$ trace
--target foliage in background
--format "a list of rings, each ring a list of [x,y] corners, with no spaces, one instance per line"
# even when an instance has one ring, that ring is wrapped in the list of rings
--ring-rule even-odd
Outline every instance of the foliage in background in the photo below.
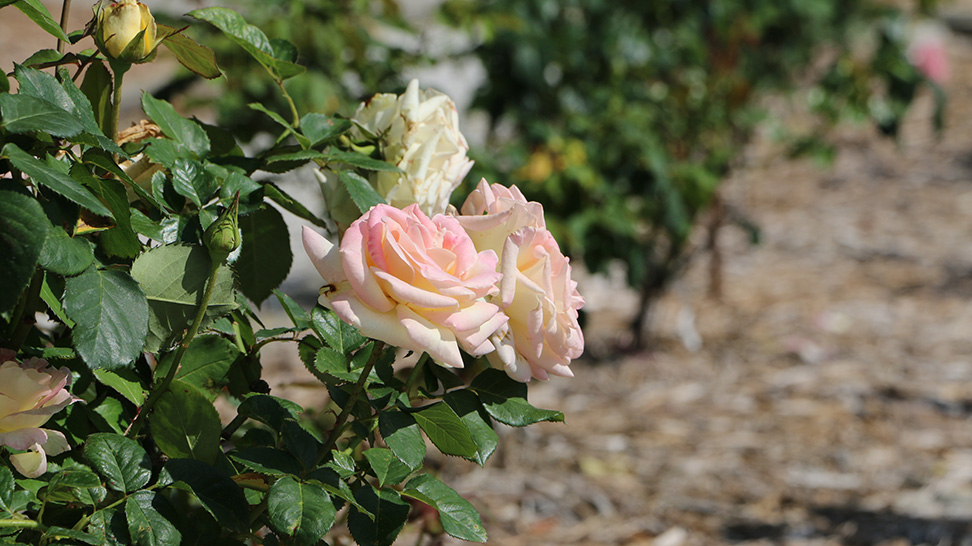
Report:
[[[692,0],[677,2],[616,2],[581,0],[522,2],[515,0],[451,0],[442,8],[447,20],[481,38],[473,54],[481,60],[488,74],[474,105],[488,113],[493,132],[489,148],[474,156],[478,163],[467,183],[485,175],[490,180],[519,185],[528,198],[542,202],[565,249],[597,272],[616,259],[626,264],[629,284],[641,292],[641,314],[634,326],[635,339],[639,341],[644,313],[652,298],[678,273],[693,251],[688,237],[702,214],[718,197],[719,185],[731,171],[757,124],[765,117],[760,100],[768,95],[795,91],[792,105],[817,117],[819,130],[793,137],[795,151],[827,152],[821,138],[827,126],[842,119],[867,117],[892,136],[923,79],[905,57],[906,38],[896,11],[869,0]],[[757,237],[752,225],[743,226]]]
[[[397,0],[343,0],[337,3],[308,0],[244,0],[232,3],[234,8],[245,14],[248,22],[262,29],[283,58],[294,61],[308,70],[303,77],[285,82],[288,92],[301,112],[352,113],[359,101],[378,91],[394,90],[402,85],[401,72],[403,67],[412,66],[422,61],[416,55],[381,42],[375,35],[375,28],[390,28],[406,34],[411,32],[400,15]],[[246,56],[232,41],[214,29],[194,29],[205,43],[213,48],[225,73],[215,98],[207,100],[197,96],[186,97],[192,102],[199,101],[216,109],[220,125],[238,134],[246,142],[257,133],[277,130],[265,116],[248,108],[248,104],[258,102],[275,111],[286,111],[288,107],[273,81],[266,78],[263,68],[253,65]],[[175,82],[164,94],[173,93],[195,78],[187,76],[183,82]]]

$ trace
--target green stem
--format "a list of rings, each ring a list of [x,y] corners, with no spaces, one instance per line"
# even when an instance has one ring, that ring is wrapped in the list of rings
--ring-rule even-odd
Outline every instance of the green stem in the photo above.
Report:
[[[282,80],[277,80],[277,83],[280,88],[282,92],[284,97],[288,103],[293,117],[292,127],[295,129],[299,128],[300,124],[300,117],[295,104],[292,98],[289,94],[285,88]]]
[[[247,417],[238,414],[221,432],[220,436],[228,440],[239,428],[247,419]]]
[[[329,436],[326,444],[320,450],[318,456],[318,463],[320,464],[335,446],[338,439],[343,432],[343,427],[359,397],[369,376],[385,346],[383,342],[379,341],[375,341],[373,351],[367,363],[362,370],[361,373],[348,401],[343,408],[336,421]]]
[[[242,337],[241,329],[239,325],[238,321],[234,320],[232,323],[234,335],[234,341],[236,346],[240,351],[242,353],[246,355],[247,351],[243,342]]]
[[[9,326],[8,343],[8,348],[17,352],[30,332],[34,324],[33,314],[37,307],[37,304],[43,283],[43,271],[38,268],[32,278],[30,283],[13,316],[12,321]]]
[[[109,62],[113,72],[113,79],[112,106],[110,124],[112,131],[112,140],[117,142],[119,133],[118,127],[119,123],[124,75],[130,67],[127,63]]]
[[[410,373],[405,385],[405,392],[411,399],[411,394],[414,384],[421,375],[421,372],[425,364],[429,357],[429,353],[424,353],[417,362]]]
[[[213,262],[211,266],[209,277],[194,320],[179,346],[167,375],[153,389],[148,398],[140,409],[138,414],[126,434],[128,436],[136,436],[148,414],[152,408],[166,391],[174,379],[177,373],[182,360],[191,342],[197,333],[204,319],[216,282],[219,263]]]
[[[30,519],[8,518],[5,519],[0,519],[0,528],[34,529],[37,529],[43,531],[48,528],[39,522]]]
[[[67,35],[67,27],[69,14],[72,0],[63,0],[60,21],[60,26],[63,32]],[[58,54],[63,54],[65,50],[65,42],[59,39],[58,38],[57,49]]]

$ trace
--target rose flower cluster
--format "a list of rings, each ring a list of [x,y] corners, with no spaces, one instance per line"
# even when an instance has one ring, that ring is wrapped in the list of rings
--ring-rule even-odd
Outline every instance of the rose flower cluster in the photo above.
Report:
[[[420,92],[414,80],[402,97],[377,95],[359,109],[355,122],[378,134],[385,160],[397,164],[405,173],[382,173],[375,186],[390,204],[377,205],[351,223],[337,246],[306,226],[302,237],[306,252],[326,283],[319,301],[366,336],[418,352],[427,352],[440,366],[463,367],[460,348],[472,356],[485,356],[493,366],[504,369],[512,378],[526,382],[532,377],[545,380],[551,375],[572,377],[568,364],[583,353],[584,342],[577,315],[584,303],[571,276],[570,264],[544,223],[542,204],[527,201],[519,189],[481,181],[459,210],[444,213],[449,195],[469,170],[465,141],[456,129],[455,108],[448,96],[432,91]],[[435,112],[452,113],[436,117]]]

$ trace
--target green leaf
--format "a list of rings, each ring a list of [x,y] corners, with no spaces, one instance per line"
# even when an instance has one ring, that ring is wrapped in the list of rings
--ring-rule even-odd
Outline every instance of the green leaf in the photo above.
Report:
[[[378,480],[380,488],[386,485],[396,485],[406,478],[413,470],[400,461],[390,449],[384,448],[372,448],[365,451],[364,455],[370,464],[375,476]]]
[[[211,335],[194,337],[183,359],[176,378],[186,383],[193,385],[211,401],[215,400],[221,388],[227,384],[227,375],[232,365],[241,354],[236,345],[223,337]],[[157,375],[164,372],[156,371]],[[171,365],[171,359],[167,363]]]
[[[140,255],[132,264],[132,275],[144,288],[150,309],[149,330],[145,350],[153,352],[171,343],[178,334],[189,327],[195,316],[209,274],[211,261],[204,247],[174,244],[153,248]],[[216,319],[238,307],[234,299],[232,270],[223,264],[218,271],[216,281],[203,324],[204,329]]]
[[[113,368],[127,365],[136,359],[141,352],[146,336],[149,317],[149,307],[141,287],[130,275],[118,270],[100,270],[93,265],[80,275],[65,280],[64,308],[69,318],[77,322],[73,332],[74,347],[91,369],[103,368]]]
[[[299,475],[301,471],[301,466],[295,457],[284,451],[268,447],[255,446],[243,448],[230,455],[233,460],[256,472],[262,473],[274,476],[291,475]]]
[[[216,61],[214,52],[208,47],[200,45],[180,31],[168,26],[159,24],[157,27],[158,35],[165,36],[161,44],[169,49],[180,63],[188,69],[205,78],[210,79],[216,78],[222,75]]]
[[[482,407],[478,398],[475,394],[465,389],[448,392],[442,399],[454,410],[466,426],[477,448],[476,455],[471,459],[482,467],[498,446],[498,437],[491,424],[491,420]]]
[[[177,158],[171,170],[171,178],[173,187],[177,193],[189,199],[200,209],[210,199],[218,189],[218,182],[199,162]]]
[[[366,170],[375,171],[382,171],[400,173],[404,172],[398,167],[392,164],[382,160],[373,158],[357,152],[332,149],[327,152],[327,158],[328,162],[332,162],[343,163]]]
[[[46,543],[50,541],[57,541],[64,538],[73,540],[96,546],[100,546],[101,544],[97,536],[81,531],[55,526],[50,526],[43,532],[43,542]]]
[[[346,382],[355,382],[360,375],[357,373],[352,373],[349,369],[349,363],[347,357],[341,353],[328,347],[321,347],[317,352],[313,362],[313,368],[307,368],[321,380],[328,384],[334,380],[327,380],[326,376],[322,376],[318,374],[326,374],[330,376]]]
[[[308,113],[300,119],[300,128],[303,133],[310,141],[310,146],[316,146],[322,143],[333,140],[345,133],[352,127],[352,122],[346,118],[334,117],[319,113]]]
[[[127,192],[124,185],[116,180],[97,178],[91,175],[85,166],[76,162],[71,169],[72,176],[77,180],[84,183],[106,203],[112,211],[116,222],[115,226],[98,234],[99,247],[109,256],[129,259],[134,258],[141,251],[142,246],[131,225],[131,210]]]
[[[288,419],[283,422],[281,433],[284,447],[299,460],[304,469],[310,470],[317,466],[318,455],[322,447],[322,443],[296,420]]]
[[[89,519],[89,524],[87,528],[91,534],[98,538],[97,544],[104,546],[119,546],[128,545],[128,530],[124,515],[121,511],[111,508],[103,508],[94,512]]]
[[[70,467],[55,474],[51,479],[48,488],[48,494],[50,494],[56,489],[60,487],[69,488],[92,488],[101,486],[101,482],[97,475],[86,467],[81,465]]]
[[[12,95],[3,93],[0,97],[0,114],[2,114],[2,126],[11,133],[27,133],[38,131],[61,137],[73,137],[82,131],[82,125],[74,116],[48,101],[21,94]]]
[[[288,61],[275,58],[275,53],[267,36],[258,28],[247,23],[242,16],[233,10],[217,7],[212,7],[191,11],[187,15],[200,20],[208,22],[218,28],[234,42],[245,50],[261,64],[271,71],[277,80],[284,80],[304,72],[304,68]]]
[[[87,98],[92,108],[96,122],[102,133],[106,135],[112,132],[114,128],[110,126],[112,102],[111,103],[112,76],[103,62],[95,60],[91,63],[85,72],[80,89]]]
[[[379,417],[379,430],[385,442],[394,454],[406,465],[413,470],[419,468],[423,463],[426,453],[426,446],[419,427],[414,418],[407,413],[397,410],[382,411]]]
[[[48,68],[65,64],[77,64],[80,60],[77,55],[70,53],[61,53],[54,49],[42,49],[35,52],[22,62],[21,64],[28,67],[40,69]]]
[[[76,86],[70,76],[61,69],[62,80],[61,87],[71,101],[69,110],[77,119],[81,121],[84,133],[91,136],[100,148],[123,157],[128,157],[126,153],[111,139],[106,136],[102,129],[102,125],[93,109],[92,104],[84,92]],[[109,127],[109,131],[114,130]],[[79,141],[82,139],[73,139]]]
[[[366,339],[352,326],[343,322],[331,311],[320,305],[316,305],[311,313],[312,327],[316,334],[333,349],[343,354],[347,354],[362,345]]]
[[[85,165],[97,167],[105,170],[113,174],[121,180],[127,188],[133,191],[137,196],[148,204],[153,206],[161,212],[165,213],[167,209],[163,203],[141,186],[134,181],[128,174],[117,165],[111,156],[100,150],[90,149],[83,156],[83,162]],[[140,212],[136,209],[130,209],[131,217]],[[166,142],[171,144],[171,141],[157,139],[152,142]]]
[[[51,15],[47,8],[38,0],[18,0],[12,3],[15,6],[45,31],[56,38],[64,42],[70,41],[64,31]]]
[[[392,546],[402,529],[410,511],[410,505],[403,500],[398,492],[390,489],[376,489],[370,485],[364,485],[355,492],[355,498],[359,504],[374,515],[374,521],[352,506],[348,516],[348,526],[355,541],[362,546]]]
[[[348,453],[344,451],[332,450],[331,452],[332,460],[327,463],[326,467],[333,470],[342,478],[347,478],[353,475],[356,471],[356,465],[353,457]]]
[[[371,209],[375,205],[385,203],[384,199],[379,195],[367,180],[356,173],[352,171],[343,170],[339,174],[339,178],[348,192],[352,200],[358,208],[360,212],[364,213]]]
[[[178,546],[181,542],[181,534],[175,526],[155,509],[153,505],[156,496],[156,492],[146,491],[138,491],[125,501],[125,512],[130,535],[134,544],[138,546]]]
[[[66,276],[76,275],[87,269],[94,262],[94,254],[93,245],[86,239],[82,237],[72,238],[61,227],[53,227],[49,232],[38,260],[40,266],[51,272]]]
[[[278,533],[294,538],[298,546],[309,546],[315,544],[330,529],[334,522],[336,511],[327,493],[318,483],[301,483],[290,477],[283,477],[275,482],[267,495],[267,511],[271,527]]]
[[[448,534],[462,540],[485,543],[487,539],[487,534],[481,523],[481,518],[474,506],[447,485],[428,474],[423,474],[411,480],[405,487],[403,494],[417,499],[429,505],[438,510],[443,528]]]
[[[167,474],[172,481],[185,484],[209,513],[213,515],[222,526],[241,533],[247,532],[249,509],[242,491],[228,475],[205,463],[189,459],[170,459],[165,465],[162,472]]]
[[[284,310],[296,328],[302,331],[310,328],[311,320],[307,312],[294,300],[286,294],[278,290],[274,290],[273,293],[276,297]]]
[[[83,455],[106,480],[109,487],[114,490],[123,493],[129,493],[139,489],[148,484],[152,476],[152,465],[147,453],[136,441],[117,434],[105,433],[97,433],[90,435],[85,441]]]
[[[275,112],[267,109],[266,107],[259,103],[256,102],[248,104],[248,107],[253,110],[260,112],[266,115],[279,125],[286,129],[290,133],[300,140],[303,136],[293,130],[292,124]],[[310,144],[304,139],[308,146]]]
[[[7,313],[14,308],[33,275],[51,229],[51,225],[39,203],[31,197],[11,191],[0,191],[0,286],[4,286],[0,293],[0,313]]]
[[[11,515],[15,510],[13,507],[14,479],[13,475],[10,469],[5,466],[0,467],[0,512],[6,512]]]
[[[98,369],[93,372],[99,382],[110,387],[136,406],[141,406],[145,400],[145,392],[139,379],[132,370],[124,369],[120,369],[113,371],[102,369]]]
[[[160,449],[171,458],[190,458],[209,463],[214,462],[219,446],[221,427],[219,416],[211,402],[193,386],[177,380],[172,382],[169,389],[160,397],[156,407],[149,418],[153,436]]]
[[[204,129],[197,123],[180,116],[168,102],[154,98],[146,92],[142,96],[142,106],[144,111],[162,130],[166,136],[180,144],[201,159],[208,155],[210,148],[210,142]]]
[[[562,422],[564,417],[562,412],[552,410],[538,409],[528,403],[527,398],[527,385],[511,378],[501,370],[490,368],[480,373],[472,382],[469,388],[477,393],[487,413],[495,419],[507,425],[520,427],[543,421]]]
[[[55,169],[19,148],[16,144],[8,143],[3,147],[2,155],[10,159],[11,163],[18,169],[29,176],[34,183],[47,187],[73,202],[99,215],[113,218],[111,211],[104,205],[82,185],[66,174]]]
[[[288,194],[284,192],[272,183],[267,183],[263,186],[266,197],[284,209],[298,217],[306,220],[321,228],[328,229],[328,223],[312,213],[298,201]]]
[[[239,415],[259,421],[278,431],[282,430],[285,419],[297,419],[303,409],[300,405],[285,399],[263,394],[256,394],[246,397],[237,409]]]
[[[287,226],[282,216],[275,208],[268,206],[238,220],[242,238],[242,245],[239,257],[234,264],[240,283],[240,290],[248,298],[258,304],[262,303],[285,279],[290,270],[293,258],[290,246],[290,238]]]
[[[466,458],[473,458],[477,452],[477,447],[466,425],[448,405],[440,402],[419,409],[411,414],[421,428],[440,451],[448,455],[454,455]]]

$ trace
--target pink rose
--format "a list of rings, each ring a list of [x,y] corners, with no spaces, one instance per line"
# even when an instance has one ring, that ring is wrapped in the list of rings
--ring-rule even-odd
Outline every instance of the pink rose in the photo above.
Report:
[[[546,381],[550,374],[571,377],[569,362],[583,354],[584,340],[578,321],[578,311],[585,302],[577,291],[577,283],[571,279],[569,260],[562,253],[552,235],[545,227],[542,206],[535,202],[528,202],[516,187],[508,188],[482,180],[463,205],[458,221],[466,228],[479,250],[501,248],[499,270],[503,275],[498,293],[487,299],[498,304],[509,318],[507,325],[499,330],[492,338],[496,351],[486,356],[494,366],[504,368],[512,378],[525,382],[532,376]]]
[[[302,235],[306,252],[328,285],[321,290],[320,303],[331,309],[344,321],[355,326],[364,335],[407,349],[428,352],[436,362],[449,367],[463,367],[459,346],[472,355],[482,355],[495,349],[489,338],[508,320],[495,304],[486,302],[483,298],[497,291],[496,285],[501,276],[497,271],[497,254],[491,251],[478,251],[456,218],[439,214],[430,219],[414,204],[401,209],[386,205],[377,205],[353,223],[345,233],[339,249],[320,235],[305,227]]]
[[[950,75],[950,64],[947,49],[946,39],[947,31],[935,23],[924,21],[919,23],[912,29],[910,43],[907,50],[907,55],[911,63],[917,68],[919,72],[932,82],[938,85],[944,85],[948,82]]]
[[[53,415],[78,399],[72,396],[67,389],[71,380],[70,371],[65,368],[49,370],[47,360],[32,358],[23,363],[17,363],[14,352],[8,349],[0,349],[0,445],[5,445],[17,450],[26,450],[28,452],[10,455],[11,464],[23,475],[32,478],[42,475],[47,469],[47,455],[55,455],[71,449],[64,435],[57,431],[40,428]]]

